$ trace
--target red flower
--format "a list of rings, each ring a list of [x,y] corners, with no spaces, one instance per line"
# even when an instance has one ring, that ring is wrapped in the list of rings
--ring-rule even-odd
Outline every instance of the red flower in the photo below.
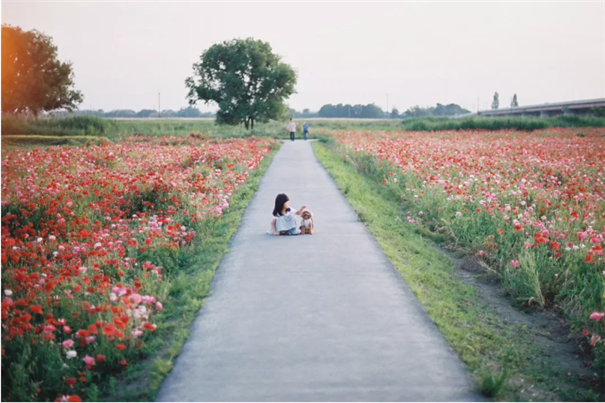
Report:
[[[127,347],[123,344],[118,344],[120,345],[116,345],[116,348],[121,351],[122,351]]]
[[[115,332],[115,328],[113,324],[107,324],[103,326],[103,334],[106,336],[113,336]]]
[[[43,314],[42,307],[39,305],[31,305],[30,308],[30,310],[34,313],[42,315]]]
[[[65,382],[69,385],[72,390],[77,381],[76,378],[72,377],[70,378],[65,379]]]
[[[535,233],[534,235],[535,241],[537,244],[544,243],[544,244],[548,242],[548,237],[544,235],[541,233]]]
[[[117,327],[123,330],[125,330],[129,321],[130,318],[126,316],[121,316],[120,317],[116,317],[113,321]]]

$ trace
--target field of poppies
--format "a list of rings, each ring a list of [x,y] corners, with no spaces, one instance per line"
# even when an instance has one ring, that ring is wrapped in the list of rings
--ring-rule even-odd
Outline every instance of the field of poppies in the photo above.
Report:
[[[345,161],[355,164],[358,170],[373,179],[376,186],[386,186],[399,194],[409,222],[422,232],[475,256],[486,270],[499,276],[510,295],[521,305],[554,308],[563,313],[584,336],[596,353],[597,362],[603,365],[605,320],[603,320],[605,271],[605,129],[553,129],[532,132],[505,131],[397,132],[341,132],[334,135],[337,151]]]
[[[190,137],[129,137],[119,142],[85,147],[2,151],[2,400],[75,401],[96,398],[96,385],[140,358],[156,327],[154,319],[166,306],[167,281],[179,267],[174,261],[194,242],[204,242],[196,237],[196,225],[205,220],[218,220],[229,205],[230,195],[244,183],[277,142],[268,138],[218,140],[197,135]]]

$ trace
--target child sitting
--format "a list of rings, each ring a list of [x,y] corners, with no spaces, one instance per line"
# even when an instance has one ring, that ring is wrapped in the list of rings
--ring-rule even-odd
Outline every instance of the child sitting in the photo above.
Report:
[[[275,207],[273,211],[273,219],[271,223],[271,227],[272,231],[275,236],[284,235],[298,235],[299,233],[297,226],[295,215],[300,215],[305,208],[304,206],[298,211],[294,209],[290,208],[289,197],[285,194],[278,194],[275,201]]]

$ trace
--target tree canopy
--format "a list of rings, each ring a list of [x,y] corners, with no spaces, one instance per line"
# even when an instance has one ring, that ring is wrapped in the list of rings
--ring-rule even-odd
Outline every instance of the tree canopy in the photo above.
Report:
[[[327,104],[322,106],[318,112],[318,116],[322,118],[383,118],[384,116],[382,109],[374,104],[362,105],[339,104],[335,105]]]
[[[284,101],[293,93],[297,78],[294,70],[288,65],[282,62],[279,56],[273,53],[269,43],[250,38],[227,41],[213,45],[201,55],[200,62],[193,65],[194,76],[186,79],[185,84],[189,88],[188,99],[193,106],[199,99],[207,103],[214,102],[220,106],[215,118],[217,123],[235,125],[244,123],[247,128],[253,128],[255,121],[263,122],[283,116],[288,111]]]
[[[52,38],[35,30],[29,31],[24,31],[19,27],[3,24],[1,29],[2,39],[2,71],[1,84],[2,102],[1,106],[2,112],[13,114],[27,112],[38,113],[63,108],[70,110],[74,109],[83,99],[81,92],[74,90],[72,65],[68,62],[62,62],[57,59],[57,47],[52,43]]]
[[[517,96],[515,93],[511,102],[511,107],[518,107],[518,101]]]
[[[451,104],[445,105],[437,103],[435,107],[428,107],[424,108],[417,106],[412,107],[405,111],[403,115],[407,118],[410,117],[419,117],[440,116],[440,117],[461,115],[466,114],[471,112],[457,104]]]
[[[499,107],[499,96],[498,92],[495,92],[492,103],[492,109],[498,109]]]

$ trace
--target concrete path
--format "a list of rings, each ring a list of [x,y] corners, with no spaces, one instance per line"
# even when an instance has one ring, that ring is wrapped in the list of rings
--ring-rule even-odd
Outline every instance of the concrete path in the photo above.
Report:
[[[212,292],[193,323],[190,336],[157,397],[160,401],[480,401],[460,361],[413,295],[315,156],[309,142],[299,141],[285,143],[262,179],[259,189],[245,212],[241,226],[213,281]],[[315,214],[316,234],[311,236],[273,237],[265,234],[269,228],[275,196],[282,192],[288,194],[294,209],[306,204]]]

